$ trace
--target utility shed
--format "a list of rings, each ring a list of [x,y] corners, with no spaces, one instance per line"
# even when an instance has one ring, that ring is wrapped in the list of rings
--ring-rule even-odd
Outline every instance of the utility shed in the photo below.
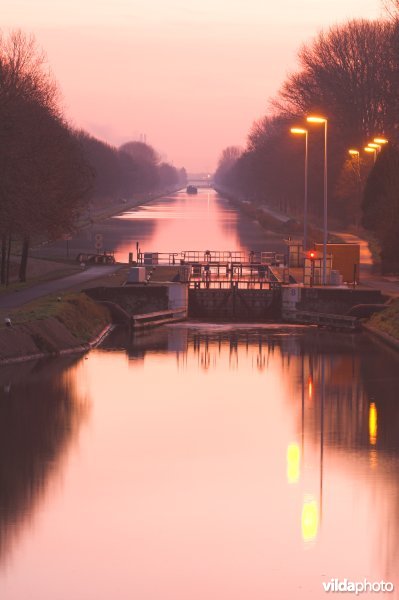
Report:
[[[340,244],[336,243],[327,243],[327,254],[332,256],[332,270],[339,271],[341,274],[344,282],[351,283],[359,283],[360,249],[360,245],[356,244],[344,243]],[[320,253],[323,253],[323,244],[315,243],[315,250]]]

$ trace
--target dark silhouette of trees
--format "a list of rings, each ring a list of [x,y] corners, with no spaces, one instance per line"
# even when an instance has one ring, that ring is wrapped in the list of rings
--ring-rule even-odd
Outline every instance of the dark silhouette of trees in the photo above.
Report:
[[[37,47],[34,38],[17,31],[6,37],[0,37],[0,229],[1,249],[0,282],[8,285],[11,248],[13,243],[22,249],[19,276],[25,282],[29,248],[32,238],[56,239],[73,230],[78,215],[89,201],[109,201],[138,192],[149,192],[163,186],[174,186],[186,175],[167,163],[160,164],[160,158],[152,147],[141,142],[130,142],[118,149],[95,138],[82,131],[72,131],[62,114],[57,87],[46,65],[45,57]]]
[[[158,170],[160,184],[162,188],[166,188],[176,186],[179,182],[179,174],[177,170],[171,165],[164,162],[159,165]]]
[[[137,178],[136,183],[137,191],[142,192],[150,191],[160,186],[160,177],[158,169],[160,158],[154,149],[149,145],[143,142],[136,141],[132,141],[122,145],[119,150],[130,156],[137,169]]]
[[[76,141],[63,119],[59,105],[57,88],[52,78],[48,73],[43,55],[37,48],[34,39],[18,31],[0,40],[0,228],[2,241],[1,282],[7,284],[9,275],[9,262],[12,242],[16,241],[23,245],[22,258],[20,269],[20,280],[25,281],[29,244],[32,235],[39,234],[55,237],[70,229],[79,206],[87,197],[91,182],[91,174]]]
[[[242,154],[242,149],[237,146],[229,146],[223,150],[218,162],[218,166],[214,175],[215,181],[225,182],[227,184],[226,178],[228,179],[229,175],[232,171],[235,165]]]
[[[142,142],[130,142],[123,145],[119,149],[96,138],[83,131],[78,131],[76,135],[83,148],[84,154],[93,169],[94,179],[92,194],[92,202],[112,202],[119,198],[142,192],[149,192],[175,186],[180,183],[184,186],[186,179],[186,174],[184,169],[179,172],[176,168],[165,162],[161,163],[157,153],[152,147]]]
[[[384,272],[397,272],[399,268],[399,151],[396,145],[390,144],[380,154],[369,176],[365,187],[363,203],[363,226],[374,234],[381,248],[381,256],[382,268]]]
[[[355,20],[320,33],[314,41],[303,46],[299,53],[299,68],[285,80],[278,95],[271,103],[271,114],[255,122],[249,134],[246,149],[232,165],[217,171],[218,180],[253,201],[270,205],[298,218],[303,215],[304,139],[290,135],[289,128],[295,125],[305,126],[306,115],[318,113],[328,118],[329,217],[345,225],[359,223],[361,216],[361,205],[359,187],[363,188],[367,172],[373,165],[369,158],[363,161],[360,180],[356,178],[352,165],[348,160],[348,148],[353,147],[360,149],[375,136],[384,135],[394,142],[397,138],[399,127],[399,23],[397,19],[382,21]],[[314,221],[321,217],[323,209],[324,128],[309,125],[309,209]],[[224,164],[224,154],[222,154],[220,166]]]
[[[322,110],[346,141],[357,142],[371,136],[380,131],[391,131],[394,119],[391,108],[394,95],[392,87],[396,66],[392,50],[392,43],[394,28],[389,21],[377,21],[355,20],[320,33],[312,44],[303,46],[299,53],[300,70],[289,76],[281,89],[275,105],[282,114],[294,117]]]
[[[92,199],[104,199],[108,200],[123,194],[124,187],[126,187],[126,181],[123,175],[123,169],[117,149],[106,143],[101,141],[81,130],[76,132],[76,136],[83,150],[85,156],[92,168],[94,177],[92,195]]]

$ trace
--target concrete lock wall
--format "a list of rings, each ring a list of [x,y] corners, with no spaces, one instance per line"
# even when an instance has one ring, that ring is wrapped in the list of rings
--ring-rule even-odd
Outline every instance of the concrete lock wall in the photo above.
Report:
[[[157,286],[137,284],[133,286],[117,287],[103,287],[87,289],[85,293],[95,300],[111,302],[116,304],[123,308],[128,314],[142,314],[160,311],[169,309],[169,288],[167,285]]]
[[[242,290],[234,288],[221,290],[209,289],[189,289],[189,317],[198,318],[220,319],[251,321],[264,321],[279,318],[281,314],[281,294],[279,289],[267,290]]]
[[[329,314],[345,314],[354,306],[360,304],[379,304],[383,303],[385,299],[379,290],[375,290],[340,288],[324,288],[302,288],[300,295],[300,299],[296,304],[295,308],[298,310],[315,312]]]
[[[188,303],[188,286],[178,283],[172,283],[168,285],[168,308],[171,310],[183,308],[187,309]]]

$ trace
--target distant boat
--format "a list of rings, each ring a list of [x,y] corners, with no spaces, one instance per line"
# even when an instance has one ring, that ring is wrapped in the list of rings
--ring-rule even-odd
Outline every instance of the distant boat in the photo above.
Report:
[[[196,186],[192,185],[188,185],[186,190],[187,194],[197,194],[198,192],[198,188]]]

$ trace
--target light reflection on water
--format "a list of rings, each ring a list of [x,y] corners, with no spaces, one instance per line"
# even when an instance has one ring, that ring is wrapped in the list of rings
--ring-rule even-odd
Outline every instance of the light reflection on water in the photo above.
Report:
[[[179,252],[187,250],[251,250],[270,250],[281,251],[283,247],[280,238],[278,242],[273,234],[267,233],[257,224],[242,216],[239,217],[237,212],[226,200],[210,189],[200,189],[198,194],[194,196],[182,192],[154,201],[149,205],[144,205],[111,219],[110,224],[119,225],[118,230],[119,240],[114,240],[115,255],[117,260],[126,261],[129,252],[134,250],[136,241],[139,241],[142,252]]]
[[[1,396],[0,438],[2,442],[1,469],[8,493],[1,496],[0,517],[2,539],[6,539],[18,520],[20,530],[13,548],[4,546],[0,576],[0,597],[13,600],[25,598],[105,600],[110,598],[187,599],[316,599],[324,597],[321,582],[335,578],[396,580],[398,571],[399,515],[398,364],[398,358],[361,337],[297,328],[186,324],[158,329],[130,340],[120,331],[107,340],[105,349],[91,352],[87,359],[49,372],[41,385],[37,385],[45,370],[0,373],[2,386],[6,380],[8,391]],[[19,411],[45,397],[44,386],[50,391],[45,419],[31,421],[37,434],[23,448],[5,432],[15,430]],[[15,475],[9,464],[18,466],[18,486],[12,485]],[[51,390],[62,389],[58,403]],[[83,429],[81,406],[87,407]],[[57,471],[59,486],[50,485]],[[15,505],[18,512],[3,508]]]

